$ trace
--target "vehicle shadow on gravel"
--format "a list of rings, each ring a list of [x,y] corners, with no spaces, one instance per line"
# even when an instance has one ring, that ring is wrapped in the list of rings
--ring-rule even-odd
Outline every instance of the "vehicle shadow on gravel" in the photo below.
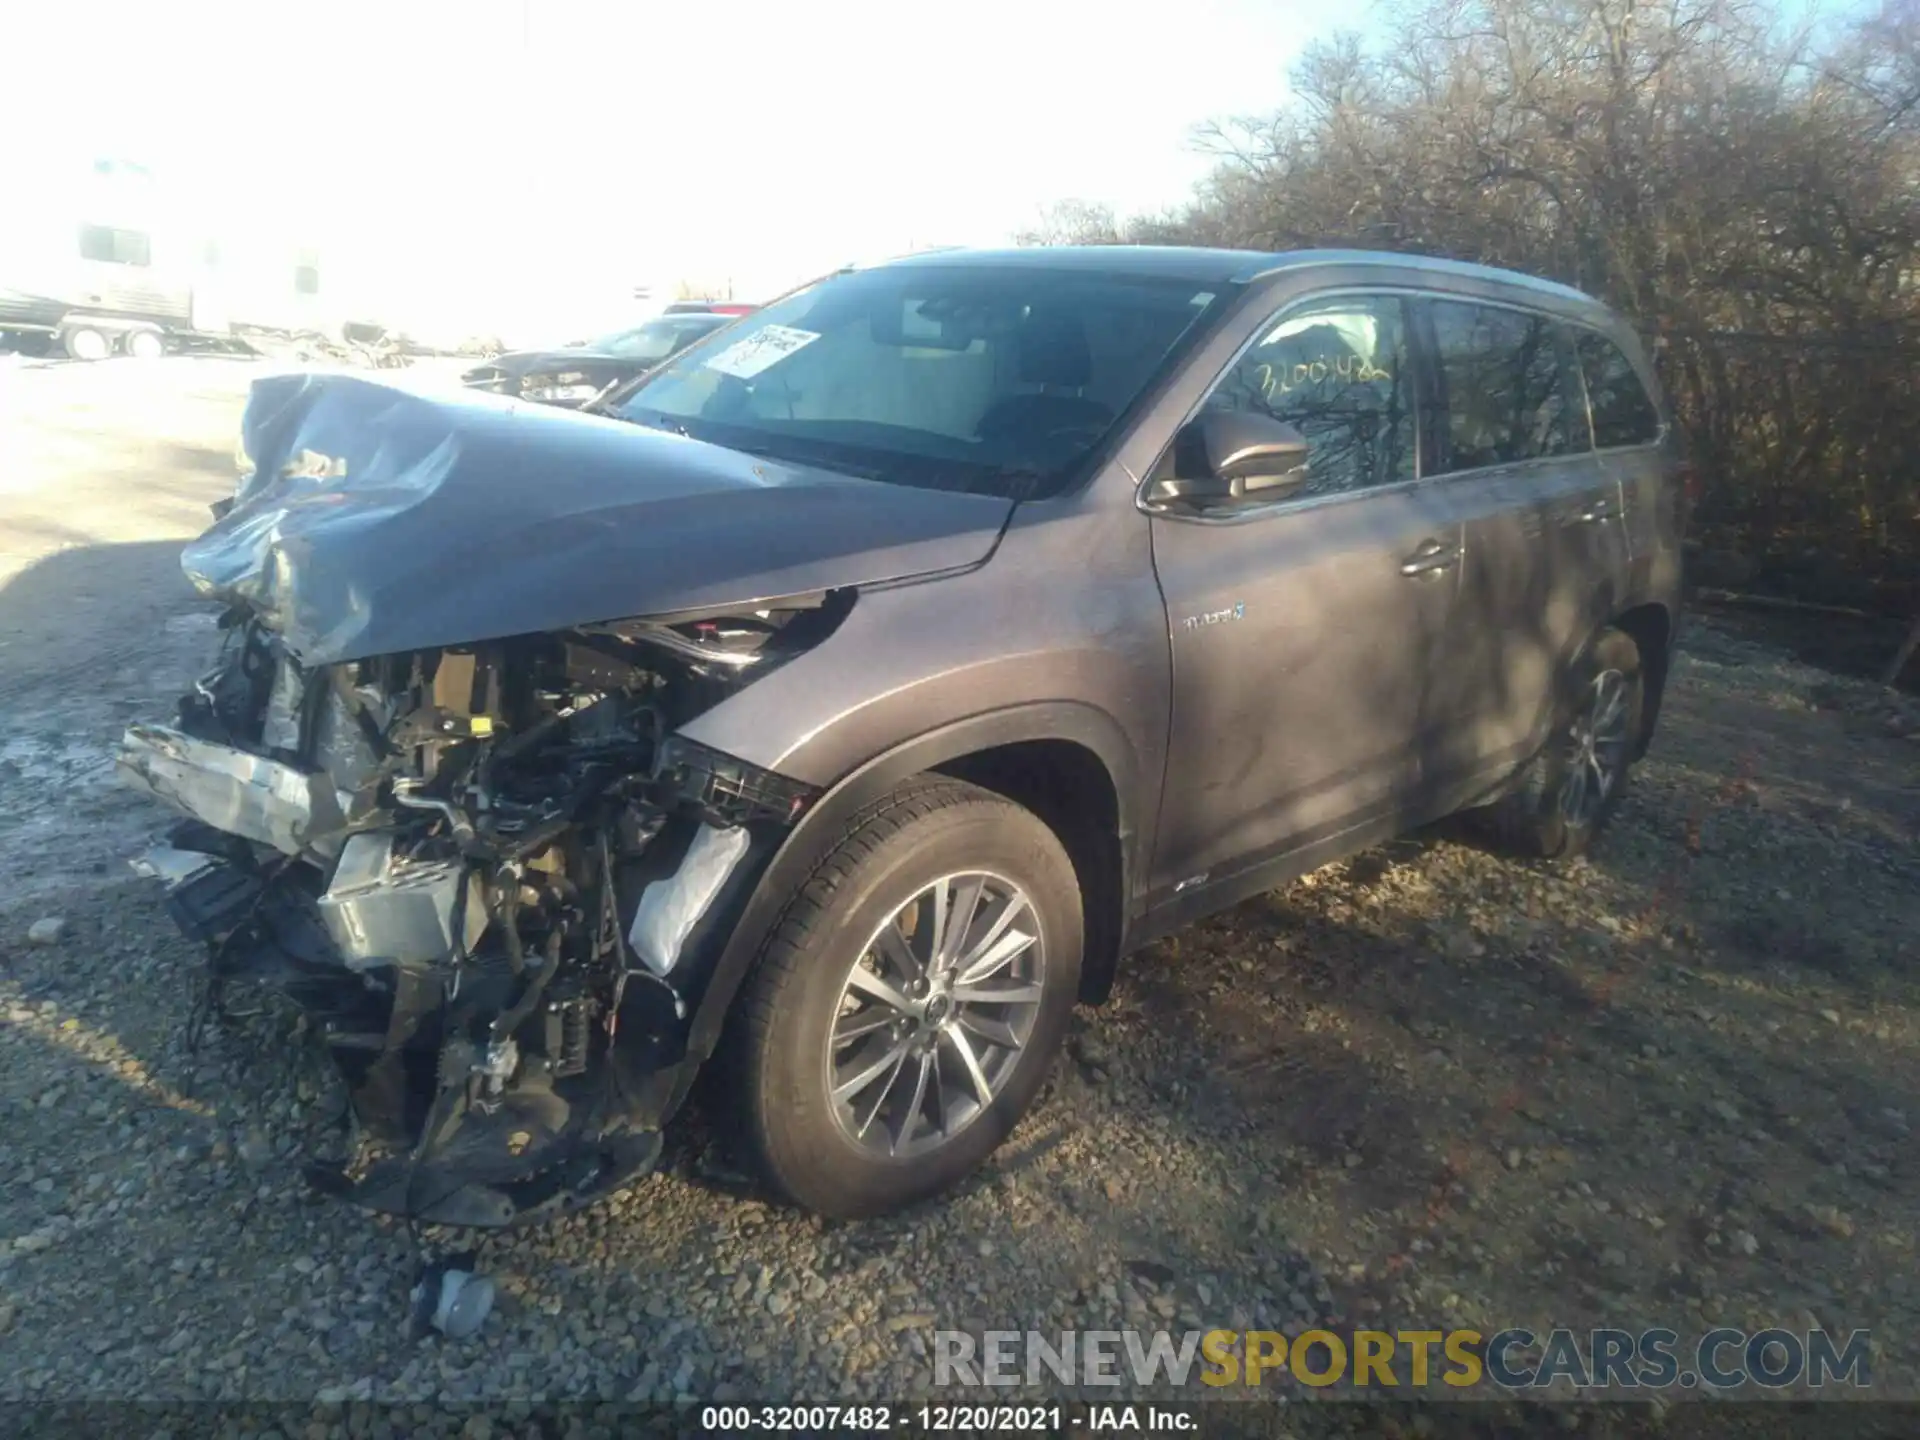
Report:
[[[1913,1314],[1914,1173],[1908,1140],[1920,1102],[1920,983],[1910,965],[1920,879],[1897,750],[1851,758],[1852,784],[1822,784],[1800,736],[1788,736],[1747,764],[1653,760],[1600,855],[1565,871],[1520,865],[1433,836],[1398,844],[1305,878],[1137,959],[1110,1012],[1091,1023],[1102,1047],[1158,1078],[1146,1083],[1210,1174],[1263,1176],[1275,1226],[1315,1259],[1350,1316],[1416,1326],[1662,1323],[1697,1332],[1712,1323],[1882,1327],[1881,1376],[1912,1389],[1911,1350],[1886,1317]],[[1206,1078],[1183,1097],[1165,1087],[1174,1066]]]
[[[0,706],[11,710],[31,687],[87,673],[94,682],[72,700],[91,699],[108,708],[145,698],[126,694],[124,662],[137,658],[166,684],[177,686],[191,676],[193,658],[167,629],[166,616],[202,606],[179,568],[180,544],[176,540],[99,545],[84,533],[38,520],[0,525],[0,541],[61,546],[0,585]],[[209,632],[201,632],[194,642],[204,650]]]

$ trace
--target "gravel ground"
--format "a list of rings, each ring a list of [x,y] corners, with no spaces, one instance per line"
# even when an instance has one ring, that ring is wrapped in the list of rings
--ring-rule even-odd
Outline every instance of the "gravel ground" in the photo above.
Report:
[[[1562,873],[1500,860],[1442,833],[1405,839],[1258,899],[1133,959],[1110,1006],[1085,1013],[1038,1109],[985,1172],[950,1199],[888,1222],[826,1226],[755,1197],[695,1115],[674,1138],[665,1171],[593,1212],[482,1244],[501,1297],[480,1335],[462,1343],[406,1337],[412,1258],[403,1229],[307,1196],[290,1156],[333,1135],[338,1096],[290,1016],[270,1006],[185,1041],[198,961],[123,861],[163,818],[113,787],[103,750],[129,716],[162,713],[211,644],[209,622],[168,567],[197,505],[227,486],[213,441],[188,437],[164,464],[168,510],[141,488],[136,541],[103,531],[125,498],[88,520],[72,486],[0,497],[0,533],[16,562],[0,574],[0,1117],[0,1400],[117,1398],[261,1400],[878,1399],[928,1393],[932,1330],[1530,1326],[1873,1328],[1876,1393],[1920,1392],[1920,1187],[1910,1134],[1920,1115],[1920,746],[1912,701],[1811,669],[1703,622],[1686,638],[1659,738],[1601,854]],[[54,514],[75,538],[21,561],[23,537]]]

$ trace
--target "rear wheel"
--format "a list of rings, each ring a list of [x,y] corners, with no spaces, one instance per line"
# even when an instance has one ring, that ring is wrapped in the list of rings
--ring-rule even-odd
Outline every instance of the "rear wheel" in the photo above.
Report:
[[[1570,859],[1586,853],[1605,827],[1626,790],[1635,740],[1641,732],[1644,692],[1640,655],[1632,637],[1612,628],[1602,630],[1564,680],[1552,733],[1540,753],[1529,763],[1512,792],[1474,816],[1498,844],[1517,853],[1549,859]]]
[[[123,341],[124,352],[130,357],[145,360],[161,358],[165,352],[165,342],[159,331],[137,330],[127,334]]]
[[[1036,1095],[1059,1046],[1078,988],[1082,943],[1081,901],[1071,861],[1053,833],[1031,813],[993,793],[942,777],[913,782],[861,816],[790,904],[743,995],[731,1039],[741,1091],[743,1129],[770,1183],[793,1201],[826,1216],[853,1218],[886,1213],[947,1189],[976,1168],[1004,1139]]]

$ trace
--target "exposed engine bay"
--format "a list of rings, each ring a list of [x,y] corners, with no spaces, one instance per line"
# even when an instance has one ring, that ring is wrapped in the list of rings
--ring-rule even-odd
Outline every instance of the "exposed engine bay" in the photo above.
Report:
[[[886,484],[736,451],[636,424],[476,393],[415,390],[356,376],[298,373],[255,380],[241,421],[236,491],[180,556],[189,583],[224,609],[219,660],[183,700],[174,724],[129,729],[119,759],[123,778],[189,817],[139,866],[162,882],[174,920],[209,952],[209,997],[242,979],[277,985],[301,1007],[348,1086],[353,1133],[346,1162],[309,1170],[316,1183],[363,1206],[445,1223],[498,1226],[599,1197],[645,1171],[717,1032],[745,961],[730,941],[773,857],[815,797],[809,788],[691,738],[755,682],[834,636],[865,590],[981,563],[1012,514],[1005,497]]]
[[[228,608],[218,662],[181,702],[177,725],[129,729],[118,760],[124,778],[189,816],[138,867],[164,881],[174,920],[208,949],[210,994],[241,978],[276,985],[300,1006],[347,1084],[353,1133],[346,1163],[308,1167],[315,1185],[368,1208],[454,1225],[506,1225],[600,1197],[645,1172],[659,1156],[661,1127],[684,1093],[689,1024],[732,911],[812,796],[808,788],[686,740],[675,731],[753,675],[819,642],[847,612],[851,591],[829,591],[767,609],[642,620],[307,667],[245,603]]]

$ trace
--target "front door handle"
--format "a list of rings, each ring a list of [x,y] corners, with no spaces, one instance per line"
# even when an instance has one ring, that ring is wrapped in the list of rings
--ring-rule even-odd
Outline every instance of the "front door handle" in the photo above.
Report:
[[[1430,538],[1422,544],[1400,564],[1400,573],[1407,578],[1430,578],[1451,570],[1458,565],[1461,553],[1459,546]]]

